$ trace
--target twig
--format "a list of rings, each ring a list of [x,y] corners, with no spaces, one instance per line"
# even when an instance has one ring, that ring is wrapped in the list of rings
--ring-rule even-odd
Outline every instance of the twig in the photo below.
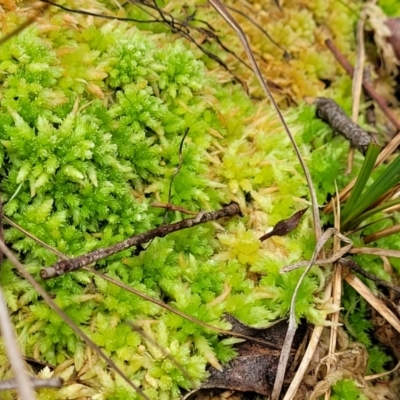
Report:
[[[42,287],[25,268],[16,257],[12,251],[2,242],[0,242],[0,248],[22,276],[26,279],[45,301],[49,307],[61,317],[65,323],[67,323],[77,336],[84,340],[88,346],[102,358],[108,365],[112,369],[131,387],[143,398],[146,400],[150,400],[148,396],[128,378],[118,366],[81,330],[70,317],[68,317],[62,309],[56,305],[54,301]],[[17,372],[21,374],[21,371]],[[28,382],[29,387],[30,382]]]
[[[350,119],[339,105],[333,100],[328,98],[320,97],[315,100],[317,108],[317,116],[330,125],[335,130],[342,134],[345,138],[351,142],[351,145],[358,149],[361,153],[365,155],[369,144],[372,140],[369,134],[364,131],[361,127]]]
[[[188,374],[182,364],[175,359],[165,348],[161,346],[148,334],[135,323],[131,321],[126,321],[136,333],[137,332],[142,338],[160,351],[161,351],[162,355],[172,362],[182,373],[185,377],[190,383],[193,388],[197,388],[195,387],[198,386]]]
[[[185,229],[214,220],[235,215],[240,213],[239,207],[235,202],[219,210],[207,213],[200,212],[195,218],[186,219],[176,223],[162,226],[134,236],[107,248],[99,249],[87,254],[68,260],[63,260],[56,263],[52,266],[41,270],[39,275],[44,279],[48,279],[74,271],[132,247],[146,243],[156,237],[163,237],[173,232]]]
[[[31,384],[35,389],[46,388],[59,388],[61,387],[63,383],[63,379],[60,377],[56,377],[45,379],[39,379],[34,377],[30,377]],[[0,381],[0,391],[11,390],[19,388],[15,379],[10,379],[8,380],[4,380]]]
[[[290,55],[285,48],[284,48],[272,38],[270,34],[259,24],[254,20],[247,15],[247,14],[240,10],[228,5],[225,5],[225,7],[239,14],[250,22],[257,28],[269,39],[271,43],[280,49],[283,53],[284,58],[288,61],[291,57]]]
[[[399,293],[400,293],[400,287],[391,283],[385,280],[378,278],[374,275],[366,271],[360,266],[352,259],[348,258],[340,258],[339,262],[368,279],[373,281],[378,285],[391,289]]]
[[[19,393],[22,400],[34,400],[35,398],[34,391],[19,350],[12,325],[8,313],[3,291],[0,285],[0,326],[2,335],[5,345],[9,361],[15,377],[15,385]],[[5,247],[4,243],[0,240],[0,247]],[[1,248],[2,252],[7,253],[3,248]]]

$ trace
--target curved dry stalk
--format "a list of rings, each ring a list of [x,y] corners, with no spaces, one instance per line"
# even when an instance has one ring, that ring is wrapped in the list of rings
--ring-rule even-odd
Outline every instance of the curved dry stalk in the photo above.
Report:
[[[143,398],[146,400],[150,400],[148,396],[127,377],[123,372],[91,339],[73,322],[71,318],[67,316],[61,308],[59,308],[53,300],[42,287],[33,277],[30,273],[27,272],[23,265],[14,254],[4,243],[0,241],[0,248],[6,256],[19,272],[43,298],[46,301],[47,305],[61,317],[65,323],[67,323],[77,336],[83,339],[90,348],[95,352],[131,387]],[[25,398],[27,400],[33,399],[33,397]],[[28,381],[27,386],[29,388],[30,382]]]
[[[2,334],[6,347],[6,349],[11,368],[14,373],[15,378],[15,386],[21,397],[21,400],[34,400],[35,396],[31,381],[27,372],[20,352],[18,346],[11,321],[9,317],[5,300],[2,288],[0,287],[0,325]],[[6,246],[0,241],[0,247]],[[1,248],[2,252],[6,253],[3,248]]]
[[[304,173],[309,190],[312,207],[315,236],[316,234],[317,245],[313,255],[313,261],[318,257],[323,245],[318,247],[321,238],[322,232],[317,200],[310,173],[306,164],[283,116],[264,78],[256,61],[247,38],[239,24],[235,20],[219,0],[209,0],[210,3],[216,10],[234,30],[238,36],[250,60],[253,70],[259,81],[266,95],[269,99],[278,116],[281,123],[291,142]],[[282,388],[290,352],[296,329],[295,303],[298,292],[303,281],[312,266],[311,262],[301,276],[296,286],[293,294],[290,308],[288,329],[282,351],[280,357],[278,368],[271,399],[276,400],[279,398]]]

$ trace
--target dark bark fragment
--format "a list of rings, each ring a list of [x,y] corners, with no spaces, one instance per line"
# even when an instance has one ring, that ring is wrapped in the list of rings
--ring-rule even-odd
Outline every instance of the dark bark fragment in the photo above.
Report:
[[[320,97],[315,100],[314,104],[317,106],[317,116],[341,134],[348,140],[350,141],[351,145],[365,155],[369,144],[373,140],[371,136],[349,118],[343,110],[334,100],[328,98]]]

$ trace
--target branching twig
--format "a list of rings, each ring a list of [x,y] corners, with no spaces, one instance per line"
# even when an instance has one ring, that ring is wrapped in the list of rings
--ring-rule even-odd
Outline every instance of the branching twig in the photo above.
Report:
[[[107,248],[99,249],[87,254],[68,260],[63,260],[58,262],[52,266],[41,270],[40,275],[43,279],[47,279],[77,270],[83,267],[108,257],[112,255],[132,247],[146,243],[156,237],[163,237],[173,232],[185,229],[214,220],[235,215],[240,213],[239,207],[235,202],[217,211],[200,213],[194,218],[186,219],[176,223],[168,225],[164,225],[146,232],[134,236]]]
[[[339,262],[368,279],[373,281],[378,285],[391,289],[399,293],[400,293],[400,287],[389,282],[385,280],[378,278],[374,275],[366,271],[360,266],[352,259],[348,258],[340,258]]]

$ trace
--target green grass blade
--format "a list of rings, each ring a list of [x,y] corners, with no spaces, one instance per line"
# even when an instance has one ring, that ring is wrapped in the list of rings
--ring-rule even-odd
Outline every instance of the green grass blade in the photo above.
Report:
[[[343,225],[348,224],[351,220],[359,217],[363,213],[375,202],[389,190],[400,181],[400,154],[376,180],[360,197],[354,208],[350,212],[343,221]]]
[[[394,206],[400,204],[400,198],[396,198],[398,199],[391,200],[383,203],[378,206],[373,208],[373,209],[367,211],[349,223],[347,229],[352,229],[356,227],[361,223],[364,221],[377,213]]]
[[[374,167],[375,163],[380,151],[380,146],[372,142],[371,142],[369,146],[361,169],[356,182],[352,190],[349,198],[345,205],[345,206],[341,213],[343,221],[347,220],[348,216],[355,207],[360,198],[361,194],[364,189]]]

